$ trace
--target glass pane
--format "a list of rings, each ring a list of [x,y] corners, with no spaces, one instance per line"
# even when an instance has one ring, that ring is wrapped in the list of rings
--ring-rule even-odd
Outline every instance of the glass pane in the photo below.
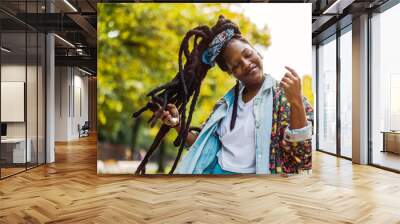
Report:
[[[372,53],[372,78],[371,82],[372,88],[372,109],[371,113],[372,119],[372,163],[398,170],[400,170],[400,105],[399,101],[400,89],[400,64],[398,61],[398,52],[400,52],[400,43],[399,45],[400,34],[396,29],[400,20],[400,4],[399,4],[380,14],[374,15],[372,19]]]
[[[319,106],[318,116],[319,130],[318,137],[319,149],[332,153],[336,153],[336,41],[334,37],[333,40],[323,45],[320,45],[318,49],[318,63],[319,71],[318,75],[319,81],[319,92],[318,96]]]
[[[341,70],[340,85],[340,109],[341,131],[341,155],[351,158],[352,156],[352,35],[351,30],[340,37],[340,66]]]
[[[39,59],[38,68],[38,163],[41,164],[45,163],[45,68],[45,56],[46,58],[45,49],[45,35],[39,32],[38,39],[39,37],[38,54],[38,61]]]
[[[27,164],[28,169],[37,165],[38,161],[38,140],[37,136],[38,130],[38,106],[37,108],[38,100],[38,33],[34,30],[28,29],[27,33],[27,92],[26,97],[27,109],[27,134],[28,150],[30,147],[31,155],[30,161]],[[39,5],[37,1],[27,2],[26,12],[30,15],[39,12]],[[37,20],[37,16],[32,17],[28,17],[32,20]],[[37,21],[30,21],[33,23],[37,23]]]
[[[29,168],[37,165],[37,156],[38,158],[37,149],[37,136],[38,128],[37,121],[38,121],[37,117],[38,113],[37,109],[37,89],[37,81],[38,67],[37,69],[38,58],[37,56],[38,52],[37,45],[38,37],[36,32],[29,32],[27,34],[28,42],[27,40],[28,46],[27,57],[28,61],[27,66],[27,92],[26,97],[27,109],[27,135],[28,149],[30,148],[30,158],[27,165]]]
[[[1,98],[1,109],[2,137],[1,144],[2,178],[24,170],[25,170],[26,161],[30,162],[31,154],[30,147],[26,143],[25,101],[26,81],[26,32],[3,32],[1,35],[1,42],[2,48],[7,50],[1,50]]]
[[[0,7],[21,19],[18,20],[0,12],[0,19],[8,21],[0,24],[1,38],[1,83],[2,103],[0,108],[2,116],[1,118],[2,126],[2,142],[0,146],[0,158],[1,178],[7,176],[37,165],[39,163],[44,163],[45,159],[44,135],[45,131],[45,109],[44,105],[45,93],[45,78],[44,74],[45,56],[45,38],[44,34],[38,33],[25,25],[21,20],[27,19],[25,12],[29,13],[28,16],[45,11],[45,1],[29,1],[21,0],[13,1],[0,1]],[[32,19],[39,18],[33,15]],[[34,23],[37,21],[30,21]]]

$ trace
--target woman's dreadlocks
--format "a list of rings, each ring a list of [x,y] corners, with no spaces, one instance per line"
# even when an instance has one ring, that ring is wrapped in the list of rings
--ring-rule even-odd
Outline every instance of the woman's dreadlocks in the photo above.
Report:
[[[174,146],[180,146],[177,155],[169,174],[173,173],[181,156],[189,130],[199,129],[195,127],[189,128],[192,119],[192,115],[199,95],[201,84],[211,66],[202,62],[201,58],[203,53],[209,46],[214,37],[226,29],[234,29],[234,35],[232,38],[248,43],[245,39],[243,39],[237,25],[221,15],[216,25],[210,29],[208,26],[199,26],[187,32],[181,43],[179,51],[179,70],[174,78],[169,82],[150,91],[147,95],[153,98],[145,106],[133,114],[133,117],[137,117],[143,112],[149,109],[154,112],[160,109],[157,104],[162,105],[162,111],[164,111],[168,103],[174,104],[178,109],[181,123],[181,127],[178,135],[174,142]],[[151,156],[159,145],[161,141],[171,128],[167,125],[163,123],[150,148],[136,170],[136,174],[145,174],[145,167]],[[233,129],[236,121],[238,97],[239,91],[239,84],[237,80],[235,87],[235,96],[233,113],[230,128]],[[222,53],[227,44],[226,42],[220,53],[216,58],[216,62],[223,71],[228,71],[228,68],[223,58]],[[155,113],[148,122],[153,126],[161,115]],[[186,107],[191,98],[191,102],[188,117],[186,117]],[[189,52],[189,41],[193,36],[193,49]],[[184,54],[186,61],[184,66],[182,58]]]

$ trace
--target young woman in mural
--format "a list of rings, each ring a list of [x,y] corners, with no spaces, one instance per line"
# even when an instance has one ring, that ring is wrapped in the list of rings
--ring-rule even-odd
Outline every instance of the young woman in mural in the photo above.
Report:
[[[179,149],[170,173],[187,174],[225,174],[248,173],[262,174],[281,173],[297,173],[307,170],[311,170],[311,143],[313,116],[313,110],[311,106],[301,93],[301,80],[294,69],[286,66],[287,72],[279,83],[263,71],[262,57],[247,40],[242,37],[238,25],[220,15],[216,25],[211,28],[204,26],[200,26],[188,31],[180,46],[179,55],[179,71],[172,81],[151,91],[147,96],[152,96],[152,100],[132,116],[137,117],[144,111],[150,108],[154,113],[149,122],[153,125],[158,119],[162,119],[163,124],[147,154],[137,169],[136,174],[144,174],[146,164],[151,155],[159,145],[162,138],[173,128],[178,132],[178,136],[174,143]],[[199,94],[201,84],[207,73],[216,63],[221,69],[234,77],[237,81],[235,86],[224,95],[215,105],[212,113],[200,128],[190,128],[192,116]],[[183,149],[190,146],[186,156],[179,162]],[[189,51],[189,40],[194,36],[193,49]],[[188,117],[186,117],[186,106],[191,99]],[[186,62],[182,66],[182,56],[186,57]]]

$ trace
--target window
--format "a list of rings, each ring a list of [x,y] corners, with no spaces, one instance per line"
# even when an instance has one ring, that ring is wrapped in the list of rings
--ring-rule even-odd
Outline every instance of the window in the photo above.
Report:
[[[340,37],[340,145],[341,143],[340,152],[341,156],[352,158],[352,37],[351,26],[344,30]]]
[[[335,36],[333,36],[326,42],[319,46],[318,51],[318,121],[318,149],[321,150],[332,153],[336,153],[336,43]]]
[[[373,164],[378,165],[397,170],[400,170],[400,133],[392,132],[400,130],[400,102],[399,98],[400,94],[400,64],[398,61],[398,52],[400,52],[400,34],[398,31],[398,21],[400,21],[400,3],[379,14],[374,14],[371,20],[372,37],[371,50],[372,69],[371,74],[371,97],[370,101],[371,107],[371,120],[372,160]]]

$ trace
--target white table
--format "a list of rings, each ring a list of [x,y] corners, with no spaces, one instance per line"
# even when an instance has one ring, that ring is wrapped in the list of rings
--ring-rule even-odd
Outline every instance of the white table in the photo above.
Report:
[[[12,152],[13,158],[12,162],[15,163],[20,163],[31,162],[31,148],[32,142],[30,138],[27,138],[26,142],[28,143],[26,149],[26,155],[25,152],[25,138],[8,138],[4,139],[1,139],[2,149],[4,148],[2,147],[14,147],[12,148],[13,154]]]

